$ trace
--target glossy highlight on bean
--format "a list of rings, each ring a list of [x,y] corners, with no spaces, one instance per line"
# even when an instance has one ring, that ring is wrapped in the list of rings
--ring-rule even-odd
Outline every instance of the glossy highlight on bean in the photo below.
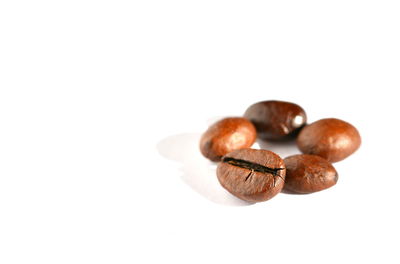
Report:
[[[247,119],[239,117],[229,117],[219,121],[210,126],[200,139],[200,149],[203,156],[213,161],[220,161],[221,157],[232,151],[239,149],[247,148],[252,146],[256,139],[256,130],[253,124]]]
[[[244,117],[250,120],[255,126],[257,130],[258,136],[261,139],[269,141],[281,141],[293,139],[299,131],[307,122],[307,117],[303,108],[296,104],[289,102],[273,100],[268,101],[261,101],[250,106],[244,113]]]

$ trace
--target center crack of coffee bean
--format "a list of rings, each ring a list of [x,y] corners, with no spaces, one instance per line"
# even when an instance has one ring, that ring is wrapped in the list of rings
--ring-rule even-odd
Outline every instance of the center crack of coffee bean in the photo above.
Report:
[[[268,174],[272,174],[273,176],[277,176],[281,177],[278,174],[280,170],[284,170],[284,168],[271,168],[258,164],[250,162],[245,160],[237,159],[229,157],[224,157],[222,161],[222,162],[230,164],[234,166],[251,170],[250,174],[247,176],[246,181],[252,172],[259,172]]]

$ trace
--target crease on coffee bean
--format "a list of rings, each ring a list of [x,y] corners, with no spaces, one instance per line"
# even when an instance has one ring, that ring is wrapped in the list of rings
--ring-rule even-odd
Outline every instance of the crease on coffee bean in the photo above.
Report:
[[[252,169],[245,179],[245,183],[249,178],[250,177],[251,177],[254,172],[254,170]]]
[[[251,171],[247,177],[246,177],[245,181],[250,177],[253,172],[258,172],[272,174],[273,176],[277,176],[281,178],[278,174],[280,170],[284,170],[284,168],[272,168],[268,167],[258,164],[250,162],[245,160],[232,158],[230,157],[223,157],[222,162],[230,164],[234,166],[251,170]]]
[[[276,184],[275,177],[277,177],[281,178],[282,182],[283,181],[285,180],[279,175],[274,175],[273,180],[273,187],[277,186],[276,185],[275,182]]]

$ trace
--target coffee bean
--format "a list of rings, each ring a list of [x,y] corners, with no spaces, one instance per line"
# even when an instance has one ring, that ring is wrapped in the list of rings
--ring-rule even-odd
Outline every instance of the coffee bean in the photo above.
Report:
[[[226,118],[217,122],[208,128],[201,138],[200,143],[200,149],[202,154],[209,159],[213,161],[220,161],[221,157],[230,152],[239,149],[248,148],[252,146],[256,139],[256,130],[251,122],[244,118],[236,117]]]
[[[338,179],[338,175],[334,167],[328,161],[321,157],[314,155],[301,154],[299,155],[295,155],[285,158],[284,161],[286,168],[286,176],[283,190],[286,192],[306,194],[307,193],[311,193],[323,190],[335,185]]]
[[[276,154],[267,150],[245,149],[240,149],[232,152],[223,157],[217,168],[217,177],[222,186],[232,194],[243,200],[251,202],[256,202],[265,201],[273,197],[280,192],[284,184],[285,174],[285,168],[283,160]]]
[[[250,120],[256,126],[258,137],[264,140],[286,140],[292,138],[306,122],[307,119],[305,111],[298,105],[293,103],[281,101],[263,101],[252,105],[246,110],[244,117]]]
[[[356,151],[359,147],[361,143],[361,138],[359,133],[355,127],[344,121],[332,118],[322,119],[311,124],[303,128],[299,134],[297,140],[297,145],[302,152],[306,154],[312,154],[320,156],[331,162],[336,162],[344,159]]]

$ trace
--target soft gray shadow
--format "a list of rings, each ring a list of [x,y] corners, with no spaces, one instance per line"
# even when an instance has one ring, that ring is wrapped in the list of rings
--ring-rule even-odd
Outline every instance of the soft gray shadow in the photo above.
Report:
[[[283,158],[293,155],[300,154],[300,152],[297,147],[296,145],[296,141],[294,140],[274,142],[269,141],[265,141],[258,139],[257,142],[260,148],[263,149],[269,150],[274,152],[281,156]]]
[[[171,160],[176,161],[182,164],[181,171],[182,171],[181,178],[185,183],[198,193],[209,200],[216,203],[231,206],[246,206],[252,204],[237,198],[229,193],[220,185],[216,176],[216,163],[212,163],[201,155],[199,148],[200,133],[183,133],[166,137],[157,144],[157,151],[164,157]]]

